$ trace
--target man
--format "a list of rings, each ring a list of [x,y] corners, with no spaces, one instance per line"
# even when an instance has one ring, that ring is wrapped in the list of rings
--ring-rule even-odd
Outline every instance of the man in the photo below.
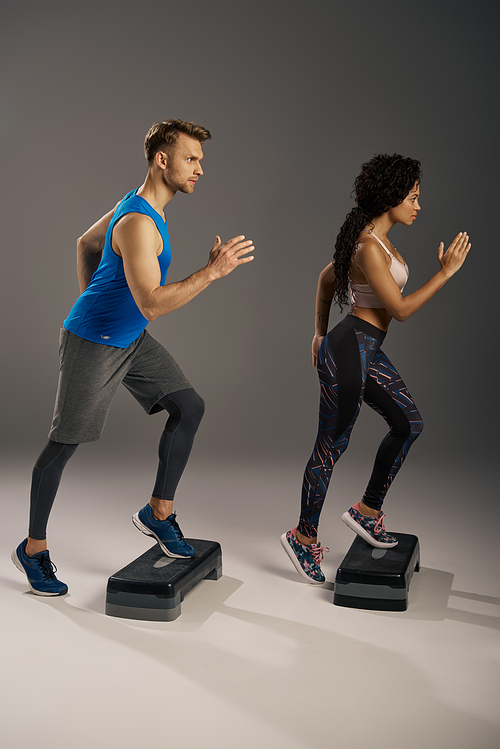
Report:
[[[122,382],[149,414],[164,410],[170,414],[160,441],[158,473],[150,502],[132,517],[136,528],[157,540],[165,554],[175,557],[191,557],[195,551],[184,539],[173,511],[174,494],[190,453],[194,437],[204,412],[204,404],[169,353],[146,332],[147,323],[186,304],[214,281],[229,274],[238,266],[252,261],[253,244],[243,236],[235,237],[223,245],[217,235],[206,266],[180,282],[165,284],[170,258],[170,246],[164,208],[177,192],[192,193],[201,174],[202,146],[212,135],[202,126],[180,120],[169,120],[152,126],[145,138],[145,151],[148,167],[145,181],[88,230],[77,242],[77,268],[81,294],[63,325],[60,344],[60,374],[53,419],[48,442],[35,464],[32,480],[29,535],[12,554],[13,563],[25,573],[33,593],[49,596],[66,594],[67,586],[57,579],[47,548],[46,525],[65,465],[80,443],[99,439],[116,389]]]

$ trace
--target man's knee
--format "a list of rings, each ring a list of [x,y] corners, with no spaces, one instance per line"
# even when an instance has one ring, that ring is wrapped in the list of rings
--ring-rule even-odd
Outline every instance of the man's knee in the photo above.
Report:
[[[203,416],[205,412],[205,402],[203,398],[195,391],[194,393],[195,397],[195,406],[196,412],[200,420]]]
[[[170,414],[166,427],[166,431],[175,431],[182,421],[183,427],[196,431],[200,423],[205,411],[205,402],[194,389],[191,388],[167,395],[160,403]]]
[[[201,397],[194,389],[182,392],[187,394],[183,399],[183,404],[182,408],[183,414],[183,419],[186,419],[192,427],[197,428],[201,421],[205,412],[205,403],[202,397]]]
[[[41,453],[36,460],[35,467],[43,471],[51,464],[56,465],[56,464],[62,469],[73,455],[79,444],[71,444],[59,443],[49,439]]]

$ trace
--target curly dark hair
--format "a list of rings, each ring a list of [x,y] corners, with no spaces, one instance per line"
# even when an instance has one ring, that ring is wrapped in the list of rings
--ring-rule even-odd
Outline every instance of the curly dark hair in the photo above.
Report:
[[[406,198],[416,182],[420,182],[421,172],[421,165],[419,161],[396,154],[380,154],[375,156],[368,162],[362,165],[362,170],[355,181],[353,191],[357,205],[348,213],[336,239],[333,263],[335,274],[335,286],[334,299],[341,309],[349,303],[349,274],[351,262],[359,234],[365,226],[371,222],[373,218],[398,205]]]

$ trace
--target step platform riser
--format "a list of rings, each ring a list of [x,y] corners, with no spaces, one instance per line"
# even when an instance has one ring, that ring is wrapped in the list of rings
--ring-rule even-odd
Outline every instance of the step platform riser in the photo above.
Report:
[[[110,577],[107,585],[105,614],[112,616],[139,620],[156,621],[174,621],[181,613],[181,605],[185,595],[203,579],[218,580],[222,575],[222,554],[220,545],[216,542],[194,539],[185,539],[195,550],[195,555],[188,559],[169,558],[164,555],[157,543],[144,554]]]
[[[390,549],[376,549],[357,536],[337,571],[335,582],[333,603],[338,606],[385,611],[405,611],[408,607],[409,586],[414,572],[420,569],[420,551],[418,538],[412,534],[390,533],[398,539],[398,545]]]

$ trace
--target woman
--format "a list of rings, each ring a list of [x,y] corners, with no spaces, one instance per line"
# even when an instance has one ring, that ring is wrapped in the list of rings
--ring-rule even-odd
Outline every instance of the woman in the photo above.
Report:
[[[471,246],[466,232],[459,233],[446,251],[442,242],[438,248],[439,271],[418,290],[404,297],[402,293],[408,277],[408,267],[387,236],[394,224],[412,225],[420,210],[419,200],[420,162],[397,155],[381,154],[365,164],[355,182],[356,207],[348,214],[337,238],[333,261],[320,273],[316,302],[316,319],[312,350],[313,366],[317,367],[321,388],[319,427],[317,440],[304,474],[300,520],[296,528],[282,535],[281,543],[300,575],[311,583],[323,583],[325,578],[320,566],[325,549],[316,541],[319,517],[334,465],[347,447],[352,429],[363,401],[382,415],[390,429],[379,448],[372,473],[364,497],[342,516],[343,522],[374,547],[389,548],[397,545],[397,539],[387,533],[384,526],[383,500],[411,445],[423,429],[421,418],[403,381],[380,347],[392,318],[403,322],[428,302],[461,267]],[[333,300],[341,307],[348,304],[349,289],[351,300],[350,314],[327,334],[329,312]]]

